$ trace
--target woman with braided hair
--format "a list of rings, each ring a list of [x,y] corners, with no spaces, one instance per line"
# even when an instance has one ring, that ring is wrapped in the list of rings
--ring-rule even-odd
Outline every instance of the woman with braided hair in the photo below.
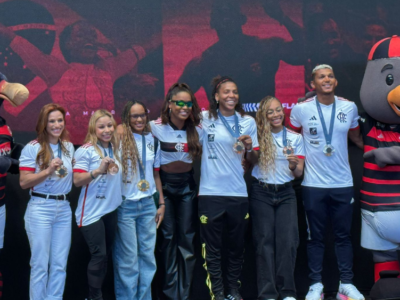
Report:
[[[159,250],[161,263],[159,267],[162,278],[162,289],[163,298],[172,300],[179,299],[185,300],[190,298],[190,290],[195,262],[194,240],[197,221],[197,207],[196,196],[197,190],[193,175],[193,160],[200,157],[202,151],[199,139],[200,109],[194,95],[189,86],[184,83],[175,83],[169,88],[162,107],[160,119],[150,122],[153,135],[160,141],[161,159],[161,166],[160,175],[163,188],[164,199],[166,204],[164,220],[161,225],[160,232]]]
[[[113,254],[116,299],[136,299],[151,300],[151,285],[156,269],[154,252],[156,239],[156,230],[160,225],[164,216],[165,206],[159,172],[160,162],[160,150],[156,151],[156,143],[149,126],[148,111],[143,103],[136,101],[129,101],[125,106],[122,113],[122,123],[123,133],[121,139],[121,152],[123,176],[122,181],[122,203],[118,209],[118,225]],[[159,192],[157,208],[154,200],[157,189]]]
[[[297,248],[299,239],[298,231],[296,197],[291,182],[294,178],[302,176],[304,163],[304,152],[302,135],[285,128],[284,123],[285,116],[281,102],[273,96],[267,96],[260,103],[256,118],[259,146],[259,158],[252,171],[253,180],[251,188],[249,207],[253,231],[253,242],[255,246],[257,273],[258,299],[273,299],[294,300],[296,296],[294,277],[294,272]]]

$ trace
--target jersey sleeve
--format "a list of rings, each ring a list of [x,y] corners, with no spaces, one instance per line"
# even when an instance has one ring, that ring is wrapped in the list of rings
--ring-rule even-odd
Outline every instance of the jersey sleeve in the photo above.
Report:
[[[304,142],[303,138],[300,134],[297,138],[296,142],[296,146],[294,150],[296,156],[297,155],[299,158],[304,159],[305,159],[305,155]]]
[[[82,146],[76,151],[74,156],[75,160],[75,164],[73,168],[73,172],[76,173],[84,173],[89,171],[90,159],[90,155],[88,150],[86,147]]]
[[[352,103],[353,107],[353,113],[350,129],[350,130],[354,129],[353,130],[358,128],[359,126],[358,119],[359,121],[358,109],[355,103]]]
[[[160,141],[157,141],[159,145],[158,144],[157,150],[155,154],[155,157],[153,166],[154,170],[159,171],[161,162],[161,154],[160,145]]]
[[[154,120],[149,123],[151,128],[151,131],[152,135],[158,139],[160,139],[158,129],[158,124],[157,126],[156,121],[155,122]],[[156,120],[158,121],[161,121],[161,119]]]
[[[20,171],[30,171],[34,172],[36,169],[36,163],[37,151],[35,146],[30,143],[28,143],[23,149],[21,153],[21,155],[19,159],[20,162],[19,167]]]
[[[257,128],[256,123],[254,119],[255,118],[251,118],[251,122],[249,128],[249,134],[252,140],[252,146],[254,150],[259,150],[259,146],[257,132]]]
[[[291,111],[289,124],[291,128],[292,128],[296,131],[300,131],[302,127],[301,122],[301,109],[299,105],[295,105]]]
[[[361,134],[364,136],[368,134],[372,127],[374,126],[372,118],[367,114],[366,113],[362,113],[359,118],[358,123],[360,127]]]
[[[197,127],[196,125],[196,129],[198,133],[199,139],[200,144],[202,144],[203,138],[203,130],[202,123],[200,123]]]

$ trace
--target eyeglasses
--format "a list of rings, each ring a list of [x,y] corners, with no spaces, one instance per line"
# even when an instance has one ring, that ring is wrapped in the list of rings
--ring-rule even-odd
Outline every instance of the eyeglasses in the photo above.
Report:
[[[188,108],[192,108],[193,104],[193,102],[191,101],[186,102],[182,100],[171,100],[169,101],[175,103],[177,107],[184,108],[182,107],[187,106]]]
[[[139,118],[144,119],[146,118],[146,114],[132,114],[134,115],[130,115],[130,118],[134,120],[137,120]]]

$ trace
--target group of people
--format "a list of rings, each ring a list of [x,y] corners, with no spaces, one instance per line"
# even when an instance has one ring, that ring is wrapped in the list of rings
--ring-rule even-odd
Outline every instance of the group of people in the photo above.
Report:
[[[66,128],[65,109],[56,103],[45,105],[40,112],[36,128],[37,138],[26,145],[20,156],[20,184],[23,189],[29,188],[31,197],[25,214],[25,226],[31,249],[30,300],[63,299],[68,255],[71,243],[71,226],[72,216],[69,193],[73,185],[82,187],[75,215],[76,221],[89,247],[91,257],[87,270],[89,293],[88,299],[102,299],[102,286],[111,252],[114,266],[115,294],[117,299],[151,299],[151,284],[157,267],[163,276],[162,293],[165,299],[189,299],[195,263],[194,236],[199,223],[204,260],[211,300],[241,300],[239,279],[243,262],[244,240],[248,222],[252,222],[252,234],[256,255],[258,299],[296,299],[294,271],[299,239],[296,196],[290,181],[304,174],[303,199],[309,228],[308,255],[311,285],[306,300],[319,300],[323,298],[322,271],[325,229],[328,217],[332,219],[340,277],[338,299],[364,300],[363,296],[352,283],[352,249],[350,235],[353,201],[353,182],[348,161],[347,137],[362,148],[357,109],[355,103],[333,95],[337,84],[332,67],[321,64],[313,69],[311,84],[317,95],[292,108],[290,121],[293,130],[285,128],[285,115],[281,102],[270,95],[261,100],[255,119],[245,114],[240,102],[238,86],[232,78],[224,76],[213,78],[213,88],[208,111],[201,111],[192,90],[184,83],[174,83],[167,92],[159,119],[150,122],[146,105],[137,101],[130,101],[124,107],[121,118],[122,124],[118,125],[109,111],[100,108],[91,115],[84,144],[75,151]],[[193,176],[194,159],[202,159],[199,192]],[[223,236],[226,232],[228,241],[226,275],[222,271]],[[161,261],[157,266],[154,254],[158,227]],[[253,178],[249,193],[243,175],[249,167]],[[326,172],[327,167],[337,171]]]

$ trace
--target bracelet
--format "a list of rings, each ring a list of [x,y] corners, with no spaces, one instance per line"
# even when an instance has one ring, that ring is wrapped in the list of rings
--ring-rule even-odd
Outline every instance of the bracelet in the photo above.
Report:
[[[253,148],[249,149],[246,149],[247,154],[248,153],[253,151]]]
[[[158,208],[160,208],[160,206],[165,206],[165,203],[159,203]]]
[[[95,178],[93,174],[93,171],[90,171],[90,175],[92,179],[96,179]]]

